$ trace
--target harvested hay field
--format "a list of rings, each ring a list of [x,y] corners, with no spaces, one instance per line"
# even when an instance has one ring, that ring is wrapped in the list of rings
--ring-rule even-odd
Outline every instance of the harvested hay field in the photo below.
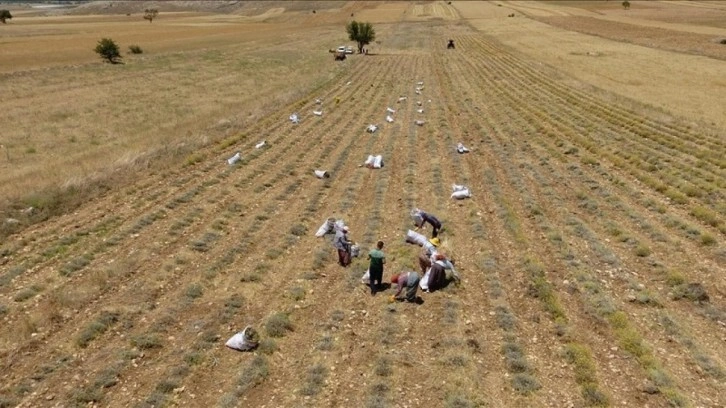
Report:
[[[545,24],[544,15],[590,14],[588,7],[531,2],[453,2],[346,3],[338,9],[285,11],[269,21],[246,21],[244,16],[187,10],[162,13],[142,37],[112,14],[41,16],[12,19],[2,45],[18,58],[13,65],[0,63],[0,80],[11,97],[0,102],[10,124],[2,136],[3,237],[0,256],[0,407],[132,406],[269,407],[468,407],[725,406],[726,132],[721,112],[699,105],[719,102],[718,95],[694,94],[707,85],[717,90],[720,74],[709,71],[723,61],[701,55],[650,48]],[[393,289],[373,296],[359,281],[368,265],[364,255],[347,268],[337,266],[330,240],[313,234],[328,216],[343,218],[365,254],[379,240],[386,242],[386,281],[395,272],[417,268],[418,247],[404,242],[412,207],[427,209],[444,221],[443,238],[451,249],[463,281],[421,296],[419,304],[388,302]],[[351,13],[373,23],[378,36],[369,53],[335,62],[327,50],[347,43],[343,27]],[[137,41],[145,51],[118,65],[102,64],[90,51],[101,34],[128,45]],[[682,88],[657,89],[652,79],[684,74],[668,64],[640,65],[639,58],[688,64],[702,82],[693,90],[687,78],[673,78]],[[254,352],[242,353],[224,347],[225,341],[248,324],[260,331],[261,344]],[[43,61],[22,53],[24,41],[49,49],[77,37],[78,43]],[[618,68],[628,64],[640,84],[618,85]],[[375,170],[360,166],[369,154],[383,154],[386,166]],[[452,183],[470,186],[471,198],[450,200]],[[243,159],[232,166],[226,160],[238,151]],[[316,179],[315,169],[328,170],[330,178]],[[572,53],[605,51],[606,58]],[[459,141],[472,151],[457,155]],[[296,111],[301,119],[296,125],[287,118]],[[376,133],[366,133],[368,124],[380,125]],[[446,50],[447,39],[455,40],[456,50]]]

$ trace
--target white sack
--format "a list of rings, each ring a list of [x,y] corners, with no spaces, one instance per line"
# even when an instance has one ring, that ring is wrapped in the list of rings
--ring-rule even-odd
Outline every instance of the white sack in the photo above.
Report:
[[[374,168],[378,169],[384,166],[382,155],[379,155],[374,157],[373,168]]]
[[[394,120],[389,114],[387,117],[386,115],[386,120],[388,123],[392,123]]]
[[[259,143],[255,145],[256,150],[257,149],[261,148],[266,145],[266,141],[264,140]]]
[[[330,218],[326,220],[325,220],[316,233],[316,237],[321,237],[328,233],[330,233],[334,230],[335,226],[335,222],[336,222],[334,218]]]
[[[353,244],[350,249],[351,253],[351,257],[358,257],[360,254],[360,249],[359,245],[355,244]]]
[[[300,121],[298,116],[297,113],[293,113],[289,118],[292,123],[296,124]]]
[[[428,240],[425,236],[417,232],[412,230],[408,230],[407,233],[406,238],[406,242],[414,244],[421,246],[423,246]]]
[[[233,165],[241,159],[241,154],[242,153],[238,152],[237,153],[228,159],[227,161],[229,165]]]
[[[463,199],[471,197],[471,194],[468,188],[464,190],[460,190],[453,193],[452,192],[451,198],[459,199]]]
[[[321,111],[313,111],[313,114],[317,116],[322,116],[323,112]]]
[[[422,102],[421,101],[417,101],[416,103],[418,106],[422,106]]]
[[[393,109],[389,107],[387,108],[387,112],[391,113],[395,113],[396,111]]]
[[[417,81],[417,85],[421,86],[425,83],[423,81],[419,81],[418,83]]]
[[[325,178],[329,178],[330,176],[328,172],[324,170],[314,170],[314,173],[317,178],[321,179]]]
[[[364,164],[366,167],[370,167],[373,165],[375,158],[375,156],[371,155],[369,155],[365,161]]]
[[[419,126],[423,126],[425,123],[425,121],[423,120],[415,120],[414,123]]]
[[[369,270],[366,270],[366,271],[362,277],[361,278],[361,283],[368,285],[370,284],[370,275]]]
[[[418,109],[417,112],[420,113],[424,113],[424,110],[422,109]]]
[[[422,94],[421,93],[421,91],[417,90],[414,92],[418,95]]]
[[[457,152],[461,154],[469,152],[470,150],[463,145],[462,143],[458,143],[457,146]]]
[[[320,99],[316,99],[315,102],[317,105],[321,105],[322,104],[322,100]]]
[[[346,226],[343,220],[341,219],[339,219],[334,222],[334,229],[335,231],[339,231],[343,230]]]
[[[423,224],[423,219],[421,215],[421,210],[417,208],[415,208],[411,210],[410,215],[414,222],[417,227],[421,227]]]
[[[377,131],[378,127],[378,126],[374,124],[370,124],[366,129],[367,132],[369,133],[373,133]]]
[[[258,346],[259,342],[259,336],[255,330],[251,326],[247,326],[243,331],[237,333],[230,338],[224,345],[230,348],[239,351],[249,351],[254,349]]]
[[[404,97],[399,97],[398,102],[401,102],[407,100],[407,97],[403,96]]]
[[[452,188],[453,192],[454,192],[465,190],[469,188],[463,185],[452,184]]]
[[[429,267],[423,277],[420,279],[419,284],[420,288],[425,291],[428,291],[429,287],[428,286],[428,282],[430,275],[431,268]]]

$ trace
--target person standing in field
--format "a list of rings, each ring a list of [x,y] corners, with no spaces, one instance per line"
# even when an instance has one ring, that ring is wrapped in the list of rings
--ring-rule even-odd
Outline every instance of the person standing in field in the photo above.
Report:
[[[350,249],[353,242],[349,240],[347,234],[349,230],[347,226],[346,226],[341,229],[337,230],[333,242],[333,246],[337,249],[338,253],[338,262],[341,266],[346,267],[351,263],[351,256]]]
[[[433,229],[432,234],[432,238],[436,238],[439,232],[442,228],[442,224],[438,218],[433,215],[426,212],[420,210],[419,213],[422,219],[421,226],[416,228],[417,230],[420,228],[424,228],[425,224],[428,223],[432,226]]]
[[[369,282],[371,290],[371,295],[374,295],[380,288],[382,284],[383,273],[384,265],[386,261],[384,252],[382,250],[384,246],[383,241],[378,241],[375,249],[371,250],[368,255],[370,261],[369,268],[369,275],[370,279]]]

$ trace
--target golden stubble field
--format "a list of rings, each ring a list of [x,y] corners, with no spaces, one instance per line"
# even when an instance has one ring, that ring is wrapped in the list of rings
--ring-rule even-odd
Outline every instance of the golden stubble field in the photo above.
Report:
[[[698,32],[716,28],[694,10],[712,13],[711,2],[693,2],[690,20],[663,17],[682,3],[658,2],[658,21],[632,1],[633,20],[582,2],[395,2],[343,3],[323,10],[319,1],[282,12],[278,1],[257,13],[165,10],[153,24],[88,6],[83,14],[16,18],[3,28],[1,70],[0,79],[9,97],[0,101],[10,123],[2,133],[2,189],[5,229],[20,229],[0,245],[0,407],[130,406],[447,407],[725,406],[726,316],[724,308],[726,131],[715,94],[699,91],[718,89],[721,60],[610,39],[600,20],[581,26],[598,14],[634,26]],[[417,248],[403,241],[413,206],[429,210],[445,221],[444,237],[463,277],[461,284],[421,295],[422,305],[387,303],[387,292],[373,296],[358,282],[367,262],[358,258],[348,270],[337,266],[329,239],[314,238],[315,229],[329,216],[343,217],[365,251],[382,238],[389,259],[384,277],[414,267]],[[373,23],[379,35],[369,54],[335,64],[327,49],[346,43],[342,25],[352,16]],[[134,42],[146,51],[139,56],[124,55],[125,65],[101,64],[91,50],[100,36],[111,36],[125,49]],[[253,354],[225,349],[224,341],[250,323],[260,331],[263,343]],[[474,196],[459,202],[449,198],[451,184],[468,184]],[[383,154],[386,166],[376,171],[359,166],[369,154]],[[224,160],[239,151],[244,159],[232,167]],[[327,169],[333,177],[319,181],[312,170]],[[453,147],[462,141],[472,152],[458,156]],[[387,106],[396,110],[394,123],[384,122]],[[47,47],[47,59],[26,51]],[[295,111],[303,118],[296,126],[287,119]],[[64,208],[73,210],[26,226]],[[364,131],[371,122],[381,126],[374,135]],[[456,40],[457,50],[444,49],[448,38]],[[17,211],[29,205],[39,206],[30,215]]]

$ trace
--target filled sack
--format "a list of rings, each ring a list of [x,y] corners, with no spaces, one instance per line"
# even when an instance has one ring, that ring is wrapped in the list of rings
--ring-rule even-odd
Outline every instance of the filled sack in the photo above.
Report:
[[[255,349],[259,344],[259,336],[256,330],[254,330],[251,326],[247,326],[243,331],[237,333],[230,338],[225,344],[226,347],[239,351],[250,351]]]

